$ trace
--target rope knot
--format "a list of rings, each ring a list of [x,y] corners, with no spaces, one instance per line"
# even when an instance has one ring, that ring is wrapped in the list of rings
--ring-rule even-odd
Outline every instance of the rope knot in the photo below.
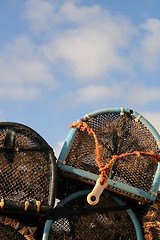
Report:
[[[136,154],[139,159],[141,155],[139,151],[135,151],[135,155]]]

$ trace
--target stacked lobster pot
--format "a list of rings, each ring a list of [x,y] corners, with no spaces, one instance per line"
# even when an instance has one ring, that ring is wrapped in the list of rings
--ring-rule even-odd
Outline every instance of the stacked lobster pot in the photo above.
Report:
[[[115,108],[113,109],[104,109],[90,113],[73,123],[57,160],[52,149],[42,137],[32,129],[21,124],[5,122],[0,123],[0,235],[0,239],[55,240],[72,240],[105,239],[109,240],[132,239],[143,240],[160,239],[160,199],[158,190],[160,183],[160,136],[153,126],[140,114],[127,108]]]
[[[65,141],[57,162],[58,166],[58,181],[57,196],[61,202],[56,206],[54,217],[46,222],[43,236],[43,240],[64,239],[145,239],[160,239],[160,216],[158,190],[160,183],[160,156],[159,152],[160,146],[160,136],[153,126],[140,114],[127,108],[104,109],[90,113],[73,123],[70,127],[71,129]]]
[[[45,221],[45,216],[52,212],[55,200],[56,168],[56,159],[52,149],[42,137],[32,129],[21,124],[9,122],[1,122],[0,125],[0,239],[6,240],[15,239],[25,239],[30,240],[42,238],[43,228]]]

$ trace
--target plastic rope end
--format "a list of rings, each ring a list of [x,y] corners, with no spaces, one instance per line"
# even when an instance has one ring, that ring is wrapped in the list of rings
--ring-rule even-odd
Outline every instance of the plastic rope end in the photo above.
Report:
[[[87,202],[91,205],[96,205],[99,201],[101,195],[103,191],[107,186],[107,182],[103,184],[102,185],[99,177],[96,182],[96,184],[93,189],[91,193],[88,194],[87,198]]]

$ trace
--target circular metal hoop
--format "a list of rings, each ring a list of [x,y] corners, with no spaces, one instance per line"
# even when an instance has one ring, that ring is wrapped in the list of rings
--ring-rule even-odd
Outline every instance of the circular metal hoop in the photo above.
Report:
[[[89,190],[85,190],[73,194],[61,201],[59,203],[55,209],[55,217],[53,213],[53,220],[47,220],[44,230],[43,236],[42,240],[63,239],[67,240],[72,239],[109,239],[135,239],[142,240],[142,235],[140,226],[138,221],[135,215],[132,210],[128,208],[122,200],[116,196],[107,192],[104,193],[101,197],[101,199],[97,206],[90,206],[87,202],[87,195],[89,192]],[[56,209],[58,209],[60,214],[56,216]]]

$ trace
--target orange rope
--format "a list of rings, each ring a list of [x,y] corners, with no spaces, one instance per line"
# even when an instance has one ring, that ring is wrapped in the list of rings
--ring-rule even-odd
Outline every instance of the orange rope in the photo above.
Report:
[[[160,154],[156,154],[153,152],[144,152],[134,151],[134,152],[122,154],[120,155],[115,155],[111,156],[111,159],[109,163],[104,166],[105,167],[99,168],[100,173],[101,172],[106,171],[106,172],[110,170],[111,170],[112,165],[116,160],[126,157],[126,156],[130,156],[137,155],[138,159],[141,156],[150,156],[153,162],[158,163],[160,160]]]
[[[70,125],[70,129],[71,128],[77,127],[80,131],[85,132],[83,131],[87,131],[89,135],[94,137],[96,148],[95,153],[96,151],[96,162],[98,166],[99,169],[101,169],[100,180],[101,178],[101,183],[104,184],[107,180],[106,170],[103,170],[103,168],[101,164],[100,153],[100,148],[98,140],[96,135],[94,131],[88,126],[86,122],[74,122],[74,123]]]
[[[100,154],[100,146],[96,135],[94,131],[88,126],[86,122],[74,122],[74,123],[70,125],[70,129],[71,128],[77,127],[81,132],[87,131],[89,135],[94,137],[96,148],[96,162],[99,168],[100,174],[101,184],[103,184],[106,182],[107,182],[108,177],[106,173],[107,172],[110,170],[111,170],[112,164],[117,160],[123,158],[127,156],[130,156],[137,155],[137,157],[144,156],[150,156],[153,162],[157,163],[160,162],[160,154],[155,154],[153,151],[149,152],[144,152],[134,151],[129,153],[125,153],[120,155],[115,155],[111,156],[109,163],[108,163],[103,167],[101,163]]]

